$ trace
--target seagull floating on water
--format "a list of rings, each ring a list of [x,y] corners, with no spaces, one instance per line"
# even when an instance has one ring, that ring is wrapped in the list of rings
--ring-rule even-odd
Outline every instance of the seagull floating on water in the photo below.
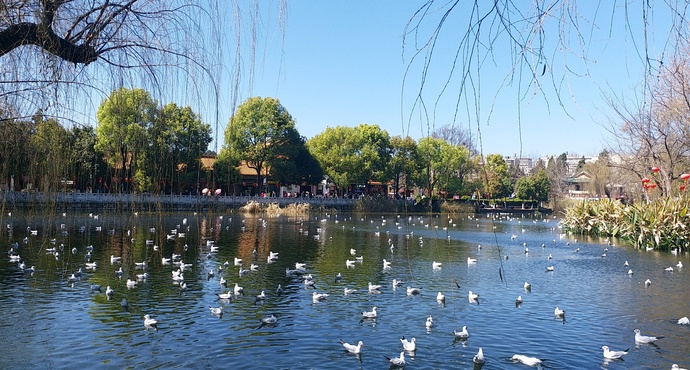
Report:
[[[409,287],[408,285],[407,290],[407,295],[417,295],[421,293],[421,292],[420,288],[413,287]]]
[[[484,357],[482,348],[480,347],[477,353],[473,358],[473,362],[476,364],[483,364],[486,362]]]
[[[210,312],[211,314],[219,317],[222,316],[223,312],[222,311],[222,307],[209,307]]]
[[[379,290],[381,287],[381,285],[371,284],[373,283],[369,282],[368,287],[369,292],[372,292],[379,291]]]
[[[468,298],[470,302],[477,301],[479,296],[478,294],[474,293],[471,291],[469,291],[468,294]]]
[[[651,280],[649,279],[648,278],[645,282],[645,287],[649,287],[651,284]]]
[[[523,355],[517,354],[516,354],[511,357],[511,360],[520,362],[526,365],[534,367],[542,363],[542,360],[539,359],[535,357],[531,357]]]
[[[688,370],[684,368],[680,368],[678,364],[673,364],[671,370]]]
[[[442,267],[442,263],[440,262],[433,261],[432,264],[432,269],[441,269]]]
[[[564,318],[565,316],[565,310],[560,309],[557,307],[555,307],[554,311],[554,315],[558,318]]]
[[[151,318],[149,314],[145,314],[143,318],[144,318],[144,325],[147,331],[149,328],[153,328],[155,330],[157,330],[157,320]]]
[[[470,264],[472,264],[477,263],[477,259],[475,258],[468,257],[467,259],[467,263]]]
[[[341,338],[340,342],[346,351],[350,353],[356,354],[360,354],[362,350],[363,345],[363,341],[359,341],[357,345],[353,345],[346,342],[344,342]]]
[[[363,311],[361,314],[363,318],[376,318],[377,316],[377,307],[374,306],[371,311]]]
[[[682,318],[678,320],[677,324],[682,325],[690,325],[690,319],[687,317],[682,317]]]
[[[400,338],[404,350],[410,352],[414,352],[416,349],[416,338],[413,337],[411,340],[407,340],[404,336]]]
[[[353,289],[345,287],[344,290],[344,295],[348,295],[356,292],[357,290],[358,289]]]
[[[330,295],[326,293],[321,293],[313,292],[312,299],[314,303],[325,300],[325,299]]]
[[[445,301],[445,296],[442,292],[438,292],[437,297],[437,301],[441,303],[444,303]]]
[[[464,340],[468,339],[470,335],[468,331],[467,330],[467,326],[463,326],[463,327],[462,331],[458,331],[460,332],[454,330],[453,333],[456,339]]]
[[[394,366],[401,367],[404,367],[406,364],[404,356],[404,351],[400,353],[400,357],[391,358],[387,356],[383,356]]]
[[[432,316],[428,316],[430,317],[427,317],[425,325],[427,329],[430,329],[434,325],[433,321],[433,317]]]
[[[525,282],[524,285],[524,289],[527,291],[531,291],[531,284],[529,282]]]
[[[604,358],[609,359],[618,359],[622,357],[623,355],[628,354],[628,349],[627,349],[623,351],[611,351],[608,346],[602,346]]]
[[[270,316],[262,318],[261,320],[263,325],[272,325],[277,323],[277,319],[272,313]]]
[[[642,335],[639,329],[634,329],[635,335],[635,342],[638,343],[652,343],[659,339],[665,338],[663,337],[648,336]]]

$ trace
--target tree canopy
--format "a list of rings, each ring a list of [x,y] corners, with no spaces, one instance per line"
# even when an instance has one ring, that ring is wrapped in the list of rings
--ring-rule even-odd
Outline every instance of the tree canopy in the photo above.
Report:
[[[228,124],[225,133],[225,145],[223,149],[229,152],[231,157],[245,162],[247,166],[255,170],[258,184],[262,182],[261,176],[265,176],[264,172],[270,162],[284,156],[290,157],[294,155],[294,148],[296,131],[293,118],[277,99],[269,97],[252,97],[240,105]]]

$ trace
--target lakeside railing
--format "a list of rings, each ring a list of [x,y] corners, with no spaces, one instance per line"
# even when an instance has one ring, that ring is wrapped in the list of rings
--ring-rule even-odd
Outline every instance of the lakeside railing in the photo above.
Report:
[[[238,207],[246,204],[250,201],[267,204],[276,203],[283,206],[295,203],[308,203],[315,207],[323,206],[329,208],[348,208],[353,206],[355,200],[346,198],[325,198],[321,197],[307,198],[235,196],[229,195],[158,195],[125,193],[121,194],[113,193],[89,193],[67,192],[46,193],[38,192],[2,192],[2,201],[6,204],[14,204],[18,206],[27,205],[47,205],[51,204],[71,206],[82,206],[131,205],[151,206],[158,205],[163,207],[204,208],[216,206],[227,207]]]

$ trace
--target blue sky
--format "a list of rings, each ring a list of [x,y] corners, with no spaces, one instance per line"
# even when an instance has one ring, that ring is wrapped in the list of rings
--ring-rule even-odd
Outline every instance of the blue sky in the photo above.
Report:
[[[210,146],[210,150],[221,150],[225,127],[232,113],[232,84],[235,69],[240,70],[238,104],[252,96],[277,97],[293,117],[300,134],[310,139],[330,126],[356,126],[363,123],[379,125],[392,136],[408,135],[417,140],[448,123],[470,132],[484,155],[494,153],[527,157],[556,156],[565,152],[575,155],[596,155],[605,148],[610,136],[604,126],[617,121],[605,99],[606,95],[632,102],[639,100],[644,71],[640,50],[643,32],[639,25],[641,5],[633,2],[627,10],[631,21],[626,23],[622,4],[596,1],[558,2],[556,6],[578,4],[580,35],[571,27],[560,27],[549,18],[543,34],[544,55],[542,59],[526,58],[534,67],[515,66],[515,50],[508,46],[506,34],[489,23],[483,26],[481,44],[472,50],[468,80],[461,81],[458,67],[454,76],[448,79],[459,43],[467,29],[469,9],[462,8],[474,2],[461,1],[447,19],[438,40],[422,93],[426,111],[412,104],[422,85],[420,79],[424,54],[414,61],[414,35],[409,35],[403,51],[403,34],[407,24],[425,0],[353,0],[345,2],[300,0],[288,1],[287,21],[284,36],[277,28],[279,0],[259,1],[261,10],[254,78],[250,84],[249,67],[252,63],[248,46],[250,2],[238,2],[243,11],[241,60],[235,60],[237,22],[225,21],[224,44],[217,53],[222,56],[220,71],[220,106],[216,110],[215,101],[186,90],[189,86],[212,85],[207,82],[170,80],[159,87],[171,89],[153,95],[164,104],[172,101],[180,105],[191,105],[214,130],[215,141]],[[647,32],[650,58],[671,57],[673,43],[665,43],[670,23],[663,12],[656,10]],[[95,124],[95,111],[108,90],[88,97],[83,116],[76,119]],[[423,42],[442,13],[431,11],[427,23],[422,24],[417,41]],[[104,81],[107,86],[122,84],[116,75]],[[517,1],[518,6],[532,7],[534,3]],[[532,70],[538,70],[536,81],[531,78]],[[548,68],[543,76],[539,73],[545,64]],[[568,39],[568,44],[559,44],[558,39]],[[483,7],[492,2],[479,2]],[[232,5],[224,10],[232,13]],[[437,6],[450,3],[442,0]]]
[[[549,55],[549,70],[553,69],[554,80],[548,79],[550,72],[540,81],[545,87],[543,94],[533,95],[524,82],[521,94],[514,83],[497,91],[511,71],[510,50],[498,41],[490,61],[485,61],[481,67],[481,107],[479,115],[462,103],[454,121],[457,93],[447,93],[427,121],[411,108],[411,98],[419,87],[419,64],[414,65],[402,99],[403,77],[412,53],[403,53],[403,31],[407,23],[423,1],[296,1],[290,2],[284,48],[278,35],[265,35],[268,43],[257,57],[257,70],[251,95],[278,97],[294,118],[298,129],[303,136],[311,138],[329,126],[355,126],[362,123],[377,124],[391,135],[408,135],[417,140],[448,122],[472,132],[474,136],[481,132],[481,148],[484,154],[520,155],[534,157],[568,152],[579,155],[596,155],[604,148],[608,134],[601,124],[609,121],[604,94],[630,97],[642,80],[642,66],[623,25],[590,37],[582,47],[590,58],[586,64],[574,56]],[[432,105],[448,74],[458,38],[466,29],[460,16],[463,12],[455,12],[445,26],[427,82],[427,106]],[[563,66],[566,62],[580,77],[572,74],[564,81]],[[229,113],[224,110],[221,120],[223,125],[228,121]],[[553,86],[559,85],[562,108]],[[244,89],[240,100],[246,99],[250,93]],[[454,80],[452,88],[458,88],[459,82]]]

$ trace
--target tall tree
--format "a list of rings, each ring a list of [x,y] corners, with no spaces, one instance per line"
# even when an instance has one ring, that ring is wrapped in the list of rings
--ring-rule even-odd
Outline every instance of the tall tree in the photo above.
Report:
[[[310,139],[307,143],[308,149],[320,164],[324,172],[338,187],[341,192],[352,184],[365,184],[373,180],[385,181],[388,173],[386,168],[390,155],[390,139],[388,133],[377,125],[362,124],[356,127],[349,127],[339,126],[327,129]]]
[[[136,166],[144,161],[145,149],[149,142],[148,129],[153,126],[156,118],[157,107],[156,103],[145,90],[122,88],[111,93],[108,99],[104,100],[99,107],[97,114],[98,124],[96,129],[97,139],[96,149],[103,153],[108,163],[112,166],[119,169],[119,183],[125,186],[124,178],[135,178],[134,184],[138,184],[145,188],[151,186],[151,178]],[[122,186],[118,188],[122,190]]]
[[[30,160],[32,164],[30,173],[30,177],[36,180],[37,188],[45,192],[58,190],[62,180],[69,180],[69,161],[70,145],[68,132],[55,119],[46,119],[38,112],[33,119],[35,128],[35,132],[31,137],[31,147],[33,155]]]
[[[478,154],[476,147],[476,138],[473,138],[471,132],[468,130],[464,130],[456,125],[447,124],[436,129],[431,135],[433,137],[443,139],[448,143],[455,146],[462,146],[467,148],[472,155]]]
[[[484,190],[491,198],[501,198],[510,195],[513,189],[508,166],[504,160],[502,155],[498,154],[488,154],[485,159],[485,163],[482,172],[484,180]]]
[[[72,137],[71,141],[73,144],[71,158],[73,169],[73,173],[77,180],[77,188],[86,190],[88,187],[95,191],[102,185],[103,178],[105,178],[106,169],[107,165],[103,159],[102,154],[95,150],[97,136],[92,126],[82,126],[84,127],[74,126],[70,133]]]
[[[268,164],[286,151],[291,142],[291,136],[295,130],[293,118],[277,99],[269,97],[263,98],[254,96],[243,103],[231,118],[225,132],[225,145],[224,150],[228,151],[233,158],[246,162],[247,166],[255,170],[257,185],[262,183],[261,179]]]
[[[393,179],[395,196],[397,197],[399,193],[401,178],[403,182],[403,187],[406,192],[411,184],[411,178],[414,173],[418,172],[418,168],[419,161],[417,149],[417,143],[409,136],[403,137],[399,136],[395,136],[390,139],[391,151],[390,163],[388,167],[390,171],[389,177]]]

